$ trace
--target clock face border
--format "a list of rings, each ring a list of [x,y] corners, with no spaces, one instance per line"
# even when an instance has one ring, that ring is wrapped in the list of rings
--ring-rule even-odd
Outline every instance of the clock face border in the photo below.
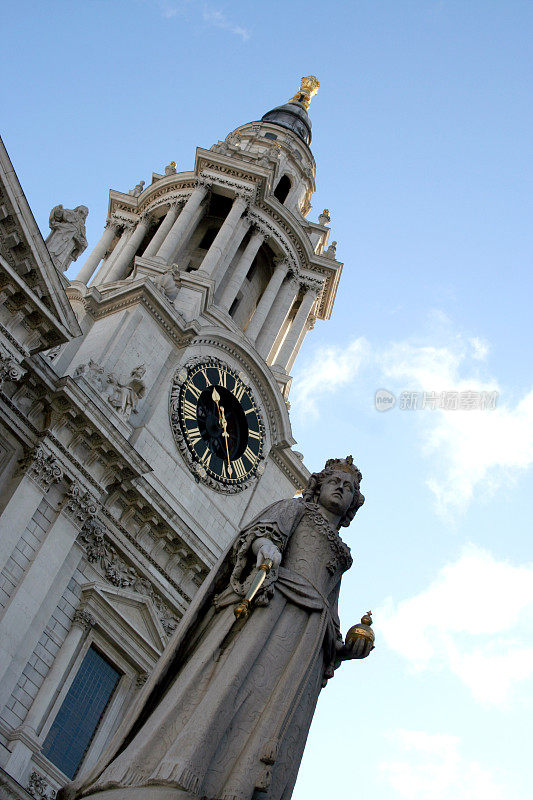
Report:
[[[172,433],[186,464],[197,480],[220,492],[235,493],[242,491],[264,472],[265,466],[264,458],[265,428],[247,376],[216,357],[200,356],[189,360],[176,371],[172,381],[169,400],[169,414]],[[215,456],[207,439],[202,437],[198,420],[198,401],[215,387],[222,396],[219,405],[232,404],[234,412],[240,406],[237,416],[247,421],[246,441],[241,443],[235,458],[224,461]]]

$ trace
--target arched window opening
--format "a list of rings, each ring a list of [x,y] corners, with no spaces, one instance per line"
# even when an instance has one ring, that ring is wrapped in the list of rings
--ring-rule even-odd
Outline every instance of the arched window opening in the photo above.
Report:
[[[279,181],[276,187],[274,192],[274,196],[281,202],[279,203],[284,203],[288,195],[291,188],[291,182],[287,175],[283,175]]]

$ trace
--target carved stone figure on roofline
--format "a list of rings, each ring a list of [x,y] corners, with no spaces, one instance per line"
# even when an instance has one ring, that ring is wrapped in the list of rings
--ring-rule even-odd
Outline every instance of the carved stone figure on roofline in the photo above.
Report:
[[[244,528],[218,562],[189,607],[161,659],[96,766],[60,792],[58,800],[86,797],[102,800],[249,800],[261,796],[268,800],[290,800],[320,690],[343,661],[366,657],[373,648],[374,637],[369,614],[342,639],[337,611],[341,576],[353,564],[349,549],[339,536],[339,528],[348,526],[365,500],[358,487],[362,476],[350,457],[329,460],[322,471],[312,475],[301,498],[279,501],[268,507]]]
[[[61,204],[54,207],[50,213],[49,224],[51,231],[45,242],[56,267],[59,271],[66,271],[72,262],[76,260],[84,251],[87,247],[85,221],[89,212],[87,206],[79,206],[74,209],[65,209]]]

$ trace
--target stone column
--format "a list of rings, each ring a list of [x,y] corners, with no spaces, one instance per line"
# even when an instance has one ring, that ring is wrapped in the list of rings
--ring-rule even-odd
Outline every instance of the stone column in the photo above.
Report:
[[[73,519],[61,512],[51,527],[41,546],[17,588],[0,622],[0,640],[2,644],[0,651],[0,707],[3,707],[8,700],[32,652],[71,578],[82,556],[81,548],[75,543],[79,530]]]
[[[145,257],[155,256],[156,254],[175,222],[183,204],[179,201],[171,204],[164,218],[155,234],[142,255]]]
[[[315,285],[310,286],[306,286],[306,290],[300,306],[293,321],[292,322],[284,341],[275,360],[275,365],[285,369],[307,321],[309,314],[317,296],[318,289]]]
[[[308,332],[313,329],[316,319],[312,314],[310,316],[305,324],[296,344],[288,361],[286,366],[286,370],[289,374],[298,355],[299,351]]]
[[[112,282],[121,279],[130,263],[136,253],[150,226],[150,219],[149,215],[143,215],[127,242],[114,262],[109,272],[106,276],[106,282]]]
[[[246,216],[242,216],[236,228],[235,232],[218,264],[213,277],[215,281],[215,289],[218,289],[224,277],[226,270],[231,264],[242,242],[251,226],[251,222]]]
[[[279,259],[276,263],[274,271],[261,297],[247,328],[245,332],[250,341],[254,342],[259,334],[264,323],[271,309],[276,297],[288,271],[289,265],[287,259]]]
[[[298,283],[291,274],[288,279],[282,284],[272,306],[269,316],[256,340],[256,349],[265,360],[268,356],[288,313],[292,306],[296,297],[298,289]]]
[[[105,282],[108,275],[117,259],[124,248],[133,232],[134,226],[132,222],[121,221],[122,231],[121,237],[110,254],[106,257],[95,276],[90,281],[91,285],[101,284]]]
[[[242,215],[248,204],[248,199],[242,195],[236,195],[231,208],[201,264],[200,269],[208,275],[212,276],[237,226]]]
[[[117,221],[111,220],[107,222],[104,232],[75,279],[87,284],[90,280],[101,260],[105,255],[109,248],[113,240],[121,228],[120,224]]]
[[[239,260],[230,276],[221,298],[219,306],[228,312],[241,287],[248,271],[252,263],[265,239],[265,233],[256,228],[253,232]]]
[[[155,255],[164,262],[168,264],[172,263],[174,257],[178,249],[187,230],[189,223],[196,213],[208,191],[208,185],[202,181],[194,190],[188,199],[183,209],[175,221],[159,249]]]

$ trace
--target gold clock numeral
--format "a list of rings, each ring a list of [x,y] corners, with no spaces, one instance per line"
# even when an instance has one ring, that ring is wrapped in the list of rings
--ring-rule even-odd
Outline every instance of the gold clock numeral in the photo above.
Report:
[[[185,399],[183,402],[183,410],[184,416],[188,419],[196,419],[197,412],[197,408],[195,404],[190,401]]]
[[[206,448],[206,450],[202,456],[200,458],[201,463],[203,463],[206,468],[210,468],[210,463],[213,455],[209,448]]]
[[[188,388],[195,398],[197,400],[198,400],[202,392],[201,388],[200,390],[192,381],[189,384]]]
[[[249,429],[248,432],[248,437],[251,439],[260,440],[261,438],[260,432]]]
[[[233,393],[236,398],[240,403],[241,400],[244,395],[246,388],[244,384],[240,384],[236,383]]]
[[[193,446],[202,440],[202,437],[198,427],[195,426],[187,431],[188,436],[190,441]]]
[[[240,458],[232,462],[232,465],[235,471],[237,478],[242,478],[246,476],[247,471],[241,458]]]
[[[252,465],[256,463],[257,458],[256,454],[253,452],[249,446],[247,446],[243,454],[242,458],[245,458],[252,463]]]
[[[206,384],[207,385],[209,386],[211,382],[210,381],[209,379],[205,368],[202,368],[200,371],[201,373],[204,377]]]
[[[227,388],[227,372],[223,370],[219,369],[218,368],[219,380],[219,385],[225,388]]]

